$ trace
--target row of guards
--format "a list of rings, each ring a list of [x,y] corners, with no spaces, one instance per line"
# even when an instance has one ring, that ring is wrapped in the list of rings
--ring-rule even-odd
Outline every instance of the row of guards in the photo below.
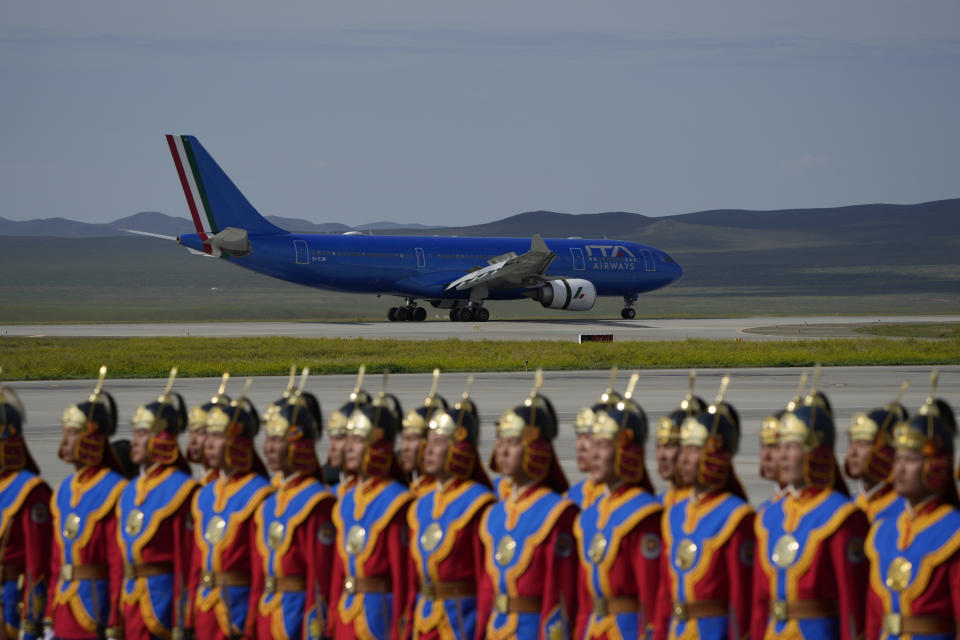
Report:
[[[76,470],[53,492],[42,480],[22,435],[25,412],[11,388],[0,387],[0,556],[4,595],[0,621],[7,637],[444,639],[673,638],[955,638],[960,614],[960,514],[953,468],[955,423],[951,407],[936,395],[936,373],[926,400],[911,417],[899,400],[852,418],[845,467],[862,491],[852,500],[835,455],[836,432],[829,399],[803,376],[796,397],[761,425],[761,475],[776,484],[772,498],[753,510],[733,469],[741,431],[737,410],[725,398],[729,376],[712,404],[689,392],[675,411],[654,425],[658,471],[672,486],[655,496],[644,462],[648,417],[634,399],[635,373],[623,395],[609,387],[575,418],[577,463],[588,479],[569,487],[553,446],[560,425],[538,370],[532,392],[497,420],[491,481],[478,455],[479,415],[467,389],[452,407],[433,388],[422,405],[406,414],[385,387],[375,398],[362,389],[363,370],[349,399],[328,417],[329,465],[340,469],[338,483],[325,485],[316,449],[323,423],[319,403],[305,388],[306,369],[260,417],[243,390],[234,400],[225,395],[227,377],[209,402],[188,412],[173,388],[175,369],[162,395],[134,412],[130,456],[140,471],[128,480],[121,473],[109,439],[116,431],[118,409],[100,380],[88,399],[65,409],[59,457]],[[253,445],[262,424],[265,466]],[[187,454],[181,452],[177,436],[189,430]],[[190,462],[204,469],[199,481],[191,476]]]

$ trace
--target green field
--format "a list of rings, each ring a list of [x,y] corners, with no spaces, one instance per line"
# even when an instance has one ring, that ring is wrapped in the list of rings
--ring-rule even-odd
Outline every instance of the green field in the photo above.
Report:
[[[868,326],[855,328],[854,332],[872,335],[891,337],[904,337],[946,339],[960,339],[960,323],[929,323],[925,324],[884,324],[877,326]]]
[[[519,371],[541,367],[551,370],[605,369],[617,364],[621,369],[758,367],[809,366],[818,362],[828,366],[853,365],[960,364],[960,337],[941,340],[881,338],[774,341],[716,341],[700,340],[577,344],[551,341],[531,342],[436,340],[400,340],[271,338],[13,338],[0,338],[0,360],[7,380],[92,378],[100,364],[107,364],[113,378],[153,378],[166,376],[171,366],[177,366],[182,377],[215,376],[227,370],[234,375],[287,375],[291,363],[309,366],[315,374],[352,373],[363,363],[372,372],[388,371],[402,373],[427,372],[438,366],[445,371]]]

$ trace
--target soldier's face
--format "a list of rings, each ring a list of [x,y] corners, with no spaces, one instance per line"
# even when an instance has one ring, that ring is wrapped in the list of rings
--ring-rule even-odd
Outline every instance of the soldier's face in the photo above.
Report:
[[[412,472],[417,469],[417,461],[420,445],[423,440],[421,436],[410,433],[402,433],[398,447],[398,461],[402,470],[408,473]]]
[[[206,460],[207,467],[211,469],[220,470],[225,468],[225,457],[226,439],[223,433],[211,433],[206,436],[204,444],[204,456]]]
[[[680,450],[679,445],[675,444],[660,444],[656,444],[655,457],[658,473],[662,479],[673,482],[676,481],[675,475],[677,458]]]
[[[763,479],[774,481],[778,479],[779,454],[780,444],[760,444],[759,461],[760,474]]]
[[[443,479],[445,463],[451,444],[449,438],[441,434],[435,433],[431,433],[428,437],[424,451],[423,464],[424,472],[439,479]]]
[[[803,471],[803,464],[805,452],[802,444],[795,442],[789,442],[780,445],[780,451],[779,468],[780,480],[786,485],[791,485],[797,488],[803,487],[805,483]]]
[[[593,437],[589,434],[577,434],[575,447],[578,470],[585,473],[592,473],[593,465],[593,457],[591,453],[591,449],[593,442]]]
[[[265,438],[264,445],[264,455],[266,464],[269,469],[274,472],[282,472],[287,471],[288,453],[288,446],[285,436],[271,435]]]
[[[502,474],[509,477],[518,478],[523,472],[523,457],[525,446],[523,440],[519,437],[507,437],[501,438],[500,447],[498,453],[498,462]]]
[[[682,486],[693,486],[697,480],[702,452],[702,448],[692,445],[688,445],[679,448],[679,454],[677,460],[677,478]]]
[[[196,464],[202,464],[204,461],[204,444],[206,436],[206,432],[204,428],[200,428],[189,432],[187,455],[189,461]]]
[[[855,479],[861,478],[865,474],[867,462],[872,446],[871,442],[860,440],[851,440],[846,455],[845,466],[849,476]]]
[[[339,435],[330,437],[328,444],[328,465],[338,469],[342,468],[344,464],[343,458],[343,454],[346,438],[344,435]]]
[[[591,444],[590,449],[590,479],[596,483],[603,483],[611,485],[617,480],[614,467],[615,463],[616,449],[613,441],[606,438],[595,438]]]
[[[152,462],[149,452],[149,446],[150,432],[145,429],[134,429],[132,433],[130,453],[131,460],[134,464],[141,465],[146,465]]]
[[[78,429],[71,427],[65,427],[63,430],[62,439],[59,448],[58,455],[64,462],[71,463],[75,463],[75,453],[77,445],[77,440],[80,434]]]
[[[366,441],[363,437],[356,435],[348,435],[345,439],[344,451],[343,453],[344,463],[343,467],[347,472],[357,474],[361,473],[362,469],[363,456],[367,445]]]
[[[920,452],[900,450],[895,452],[893,468],[893,478],[894,490],[913,504],[919,503],[930,494],[930,490],[924,486],[922,479],[924,458]]]

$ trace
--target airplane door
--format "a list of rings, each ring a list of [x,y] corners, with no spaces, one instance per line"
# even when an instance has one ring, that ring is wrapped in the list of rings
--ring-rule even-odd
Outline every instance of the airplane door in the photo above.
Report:
[[[302,240],[294,240],[294,245],[296,257],[296,264],[309,264],[309,255],[306,241]]]
[[[578,247],[572,247],[570,250],[572,255],[573,265],[573,269],[577,271],[581,271],[585,270],[585,263],[583,255],[582,248]]]
[[[416,255],[417,259],[417,267],[425,267],[425,259],[424,250],[421,248],[415,248]]]
[[[643,256],[645,271],[656,271],[656,265],[652,253],[649,249],[642,249],[641,251]]]

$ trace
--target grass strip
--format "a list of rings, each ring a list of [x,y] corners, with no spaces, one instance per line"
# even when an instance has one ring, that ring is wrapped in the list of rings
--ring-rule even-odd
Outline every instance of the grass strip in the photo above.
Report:
[[[541,367],[551,370],[605,369],[615,364],[622,368],[716,368],[809,366],[817,361],[829,366],[856,365],[917,365],[960,364],[960,338],[940,340],[877,338],[776,341],[723,341],[692,339],[680,341],[639,341],[582,344],[552,341],[496,341],[363,339],[266,337],[260,338],[26,338],[0,337],[0,361],[5,379],[19,380],[92,378],[100,364],[108,364],[112,378],[165,378],[171,366],[177,366],[181,376],[196,377],[216,376],[226,370],[235,375],[286,375],[291,363],[309,366],[315,374],[353,373],[362,362],[372,372],[414,373],[431,371],[435,366],[447,371],[516,371]]]
[[[921,338],[954,339],[960,338],[960,323],[918,323],[916,324],[882,324],[858,327],[853,330],[857,333],[888,337],[912,337]]]

